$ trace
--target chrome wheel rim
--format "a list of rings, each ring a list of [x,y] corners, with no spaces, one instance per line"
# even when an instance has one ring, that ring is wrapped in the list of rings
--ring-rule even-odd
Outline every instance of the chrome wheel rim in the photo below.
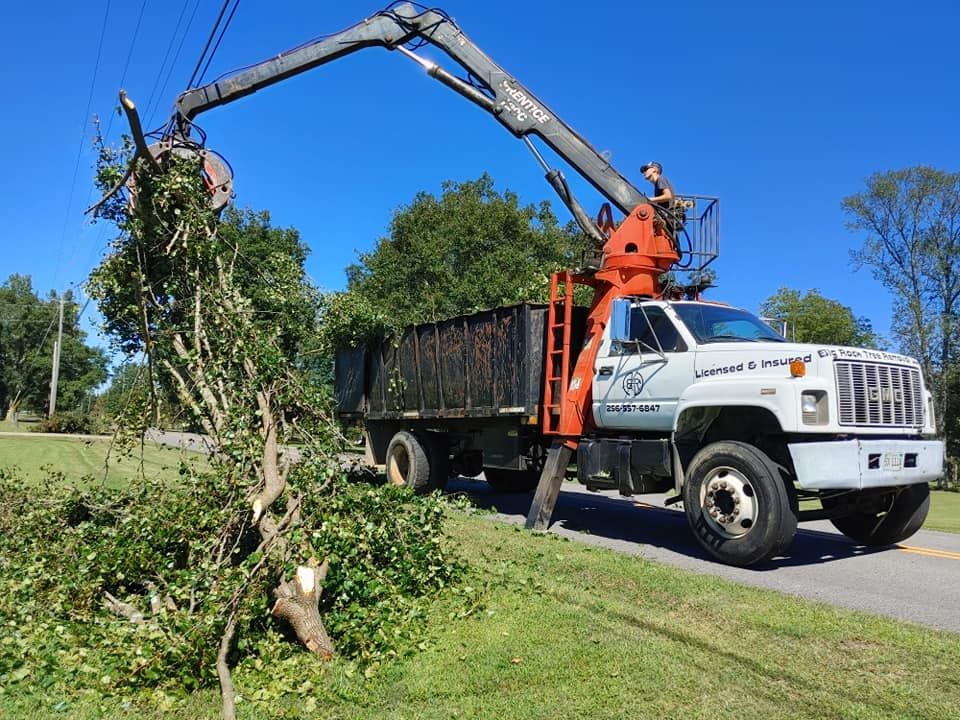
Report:
[[[715,533],[727,539],[735,539],[745,536],[755,526],[758,513],[758,504],[754,486],[750,479],[737,469],[726,466],[711,469],[701,486],[700,499],[702,516]]]

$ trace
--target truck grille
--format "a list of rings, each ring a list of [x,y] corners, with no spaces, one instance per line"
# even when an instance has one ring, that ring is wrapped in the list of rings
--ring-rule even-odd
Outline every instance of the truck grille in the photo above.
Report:
[[[839,425],[894,427],[904,427],[921,426],[924,422],[925,405],[919,369],[904,366],[846,361],[834,361],[839,407]]]

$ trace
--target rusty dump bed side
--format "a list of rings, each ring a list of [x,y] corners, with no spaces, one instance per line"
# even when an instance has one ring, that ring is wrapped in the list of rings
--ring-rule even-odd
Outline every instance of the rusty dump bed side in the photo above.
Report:
[[[335,383],[338,415],[345,418],[389,419],[495,417],[507,415],[529,416],[538,414],[543,387],[543,356],[546,336],[547,308],[545,304],[524,303],[406,328],[397,344],[389,339],[370,349],[346,349],[336,352]],[[578,307],[576,327],[574,339],[581,338],[586,309]]]

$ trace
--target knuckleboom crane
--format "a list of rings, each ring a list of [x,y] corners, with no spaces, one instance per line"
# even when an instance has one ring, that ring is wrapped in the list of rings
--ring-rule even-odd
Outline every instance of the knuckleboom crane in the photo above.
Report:
[[[545,172],[547,180],[583,230],[601,251],[600,262],[587,270],[555,273],[552,279],[544,399],[540,418],[543,434],[554,439],[528,525],[534,526],[537,507],[548,517],[556,494],[547,492],[549,470],[553,469],[553,486],[591,420],[591,380],[596,352],[614,299],[634,296],[663,297],[666,290],[660,277],[678,264],[683,254],[676,239],[656,217],[663,209],[655,206],[584,139],[519,82],[480,50],[445,12],[406,2],[393,4],[345,30],[305,44],[181,94],[176,101],[176,111],[162,140],[145,149],[156,166],[172,155],[202,158],[203,172],[216,210],[226,205],[232,194],[232,173],[224,160],[193,137],[198,115],[370,46],[399,52],[422,66],[428,75],[490,113],[506,129],[525,142]],[[537,136],[607,199],[596,220],[588,216],[571,192],[561,171],[550,167],[530,137]],[[570,347],[573,288],[578,283],[595,289],[582,350]],[[415,52],[423,44],[435,45],[467,72],[465,80]],[[699,271],[716,257],[716,237],[712,237],[708,247],[689,250],[698,261],[695,267],[688,263],[684,268]],[[615,225],[611,205],[625,216]]]

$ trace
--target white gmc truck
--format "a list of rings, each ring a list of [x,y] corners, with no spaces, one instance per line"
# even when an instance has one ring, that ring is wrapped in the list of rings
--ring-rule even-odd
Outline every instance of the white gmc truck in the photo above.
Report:
[[[827,518],[846,535],[862,545],[889,545],[909,537],[921,527],[929,508],[929,483],[943,474],[944,444],[936,439],[932,402],[917,361],[904,355],[859,348],[790,343],[749,312],[709,302],[617,299],[610,320],[598,352],[593,383],[593,417],[598,437],[583,440],[578,449],[579,476],[590,487],[615,487],[627,492],[653,490],[667,473],[700,543],[720,561],[747,566],[786,550],[794,535],[797,521]]]
[[[591,368],[575,371],[570,387],[591,383],[592,412],[576,442],[577,477],[591,489],[617,490],[624,495],[672,491],[671,502],[682,502],[689,524],[702,546],[716,559],[734,565],[752,565],[787,551],[800,520],[827,519],[858,544],[885,545],[903,540],[921,527],[929,507],[929,483],[943,474],[944,444],[936,438],[931,400],[916,360],[901,355],[865,349],[790,343],[751,313],[713,302],[615,298]],[[499,491],[537,491],[527,526],[552,511],[548,486],[556,438],[545,432],[548,307],[526,303],[407,328],[400,336],[373,347],[345,349],[336,356],[337,397],[340,416],[364,422],[369,462],[385,466],[388,479],[425,492],[442,487],[450,475],[480,475]],[[584,343],[585,307],[573,314],[571,344],[586,353],[591,342]],[[565,458],[553,475],[561,479],[566,473]]]

